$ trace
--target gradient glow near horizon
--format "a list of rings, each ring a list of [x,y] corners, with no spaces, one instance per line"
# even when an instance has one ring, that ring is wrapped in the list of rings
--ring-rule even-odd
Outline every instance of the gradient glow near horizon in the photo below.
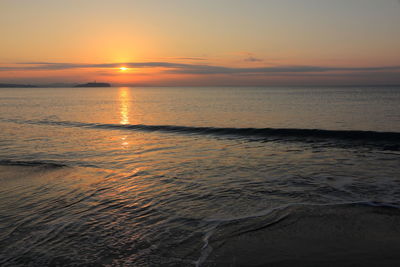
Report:
[[[95,80],[121,85],[180,86],[257,85],[291,85],[400,84],[400,1],[396,0],[237,0],[201,0],[138,1],[120,0],[43,0],[27,1],[1,0],[0,5],[0,83],[33,83],[40,84],[85,82]]]

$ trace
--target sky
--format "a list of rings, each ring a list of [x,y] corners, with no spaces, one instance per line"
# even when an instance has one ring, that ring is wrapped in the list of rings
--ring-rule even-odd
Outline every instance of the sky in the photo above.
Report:
[[[50,84],[55,83],[109,82],[115,85],[152,86],[237,86],[300,85],[353,85],[400,84],[400,0],[193,0],[39,0],[0,0],[0,83]]]

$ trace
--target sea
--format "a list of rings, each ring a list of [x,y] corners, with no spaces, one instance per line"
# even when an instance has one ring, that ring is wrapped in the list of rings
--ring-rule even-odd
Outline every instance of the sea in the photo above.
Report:
[[[40,88],[0,88],[0,266],[369,266],[394,266],[400,263],[398,251],[400,244],[400,87],[372,86],[366,87],[180,87]]]

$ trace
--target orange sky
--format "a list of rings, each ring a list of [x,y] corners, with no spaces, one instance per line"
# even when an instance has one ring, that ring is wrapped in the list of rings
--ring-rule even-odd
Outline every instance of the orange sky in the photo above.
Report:
[[[400,84],[400,3],[396,0],[306,0],[256,1],[223,0],[185,1],[175,0],[167,1],[89,0],[85,1],[71,0],[52,1],[48,0],[24,1],[1,0],[0,5],[0,33],[2,37],[0,44],[0,82],[45,84],[52,83],[78,83],[96,80],[121,85],[177,86],[238,85],[377,84]],[[125,71],[119,69],[125,66]]]

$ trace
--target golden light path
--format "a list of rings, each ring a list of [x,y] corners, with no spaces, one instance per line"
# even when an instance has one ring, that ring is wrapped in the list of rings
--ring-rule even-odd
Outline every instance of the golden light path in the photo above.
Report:
[[[120,87],[119,90],[120,114],[120,123],[123,124],[129,124],[129,111],[130,97],[129,88],[127,87]]]
[[[120,124],[124,125],[129,124],[129,117],[130,97],[130,92],[128,87],[121,87],[120,86],[118,95],[119,99],[120,107],[119,105],[120,115]],[[122,144],[123,146],[127,146],[129,144],[126,140],[127,136],[123,136],[125,137],[122,137]]]

